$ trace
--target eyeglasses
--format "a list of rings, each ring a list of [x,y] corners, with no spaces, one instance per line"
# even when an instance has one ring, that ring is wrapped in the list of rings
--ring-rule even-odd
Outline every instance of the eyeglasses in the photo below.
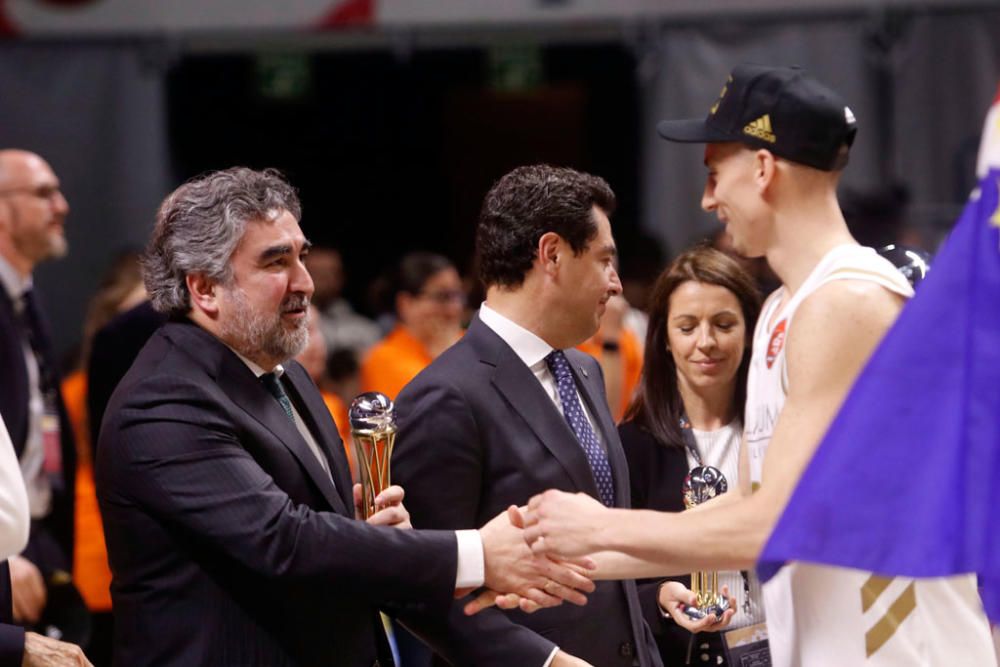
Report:
[[[54,185],[44,185],[35,187],[29,186],[23,186],[0,190],[0,196],[4,196],[12,194],[25,194],[40,199],[52,201],[62,194],[60,188]]]
[[[466,299],[465,293],[459,290],[449,290],[447,291],[436,291],[422,292],[418,293],[419,297],[431,300],[440,305],[446,305],[450,303],[464,303]]]

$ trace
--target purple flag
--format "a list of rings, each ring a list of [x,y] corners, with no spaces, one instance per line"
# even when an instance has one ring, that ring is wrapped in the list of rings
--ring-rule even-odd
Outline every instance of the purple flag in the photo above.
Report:
[[[929,577],[976,572],[988,616],[1000,621],[1000,206],[998,200],[999,170],[993,170],[984,178],[924,280],[862,372],[804,474],[763,551],[758,567],[763,580],[769,578],[788,560],[804,561],[855,568],[886,575]]]

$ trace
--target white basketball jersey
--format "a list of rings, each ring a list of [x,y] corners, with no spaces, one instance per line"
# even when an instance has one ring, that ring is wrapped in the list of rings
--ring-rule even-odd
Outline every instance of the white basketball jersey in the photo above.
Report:
[[[972,576],[915,580],[902,577],[883,577],[851,569],[794,562],[786,564],[762,589],[774,667],[842,667],[856,665],[867,667],[935,667],[953,665],[996,665],[989,630]],[[764,457],[787,394],[788,382],[784,345],[798,305],[825,283],[844,279],[873,281],[905,297],[912,296],[912,289],[900,272],[872,249],[855,245],[842,245],[827,253],[795,294],[782,303],[786,291],[781,287],[766,300],[754,333],[752,358],[749,372],[746,412],[746,439],[753,489],[761,484]]]

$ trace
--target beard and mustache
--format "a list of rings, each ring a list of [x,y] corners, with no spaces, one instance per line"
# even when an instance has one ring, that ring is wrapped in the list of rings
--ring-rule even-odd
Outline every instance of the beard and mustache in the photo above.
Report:
[[[264,358],[282,362],[299,354],[308,343],[308,317],[301,318],[294,328],[289,331],[282,320],[282,314],[298,310],[308,311],[310,300],[308,296],[301,294],[290,294],[283,300],[277,313],[269,313],[257,310],[251,305],[245,291],[237,286],[225,290],[233,311],[232,315],[220,323],[222,336],[242,355],[252,360]]]

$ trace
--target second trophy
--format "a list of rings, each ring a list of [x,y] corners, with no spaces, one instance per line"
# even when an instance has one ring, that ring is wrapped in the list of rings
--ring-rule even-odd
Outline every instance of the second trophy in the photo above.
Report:
[[[698,571],[691,574],[691,589],[697,597],[696,605],[687,606],[683,612],[695,620],[700,620],[711,614],[720,620],[729,606],[729,599],[719,591],[717,571]],[[690,509],[727,491],[728,485],[725,477],[720,470],[711,466],[698,466],[691,470],[684,481],[683,492],[685,507]]]

